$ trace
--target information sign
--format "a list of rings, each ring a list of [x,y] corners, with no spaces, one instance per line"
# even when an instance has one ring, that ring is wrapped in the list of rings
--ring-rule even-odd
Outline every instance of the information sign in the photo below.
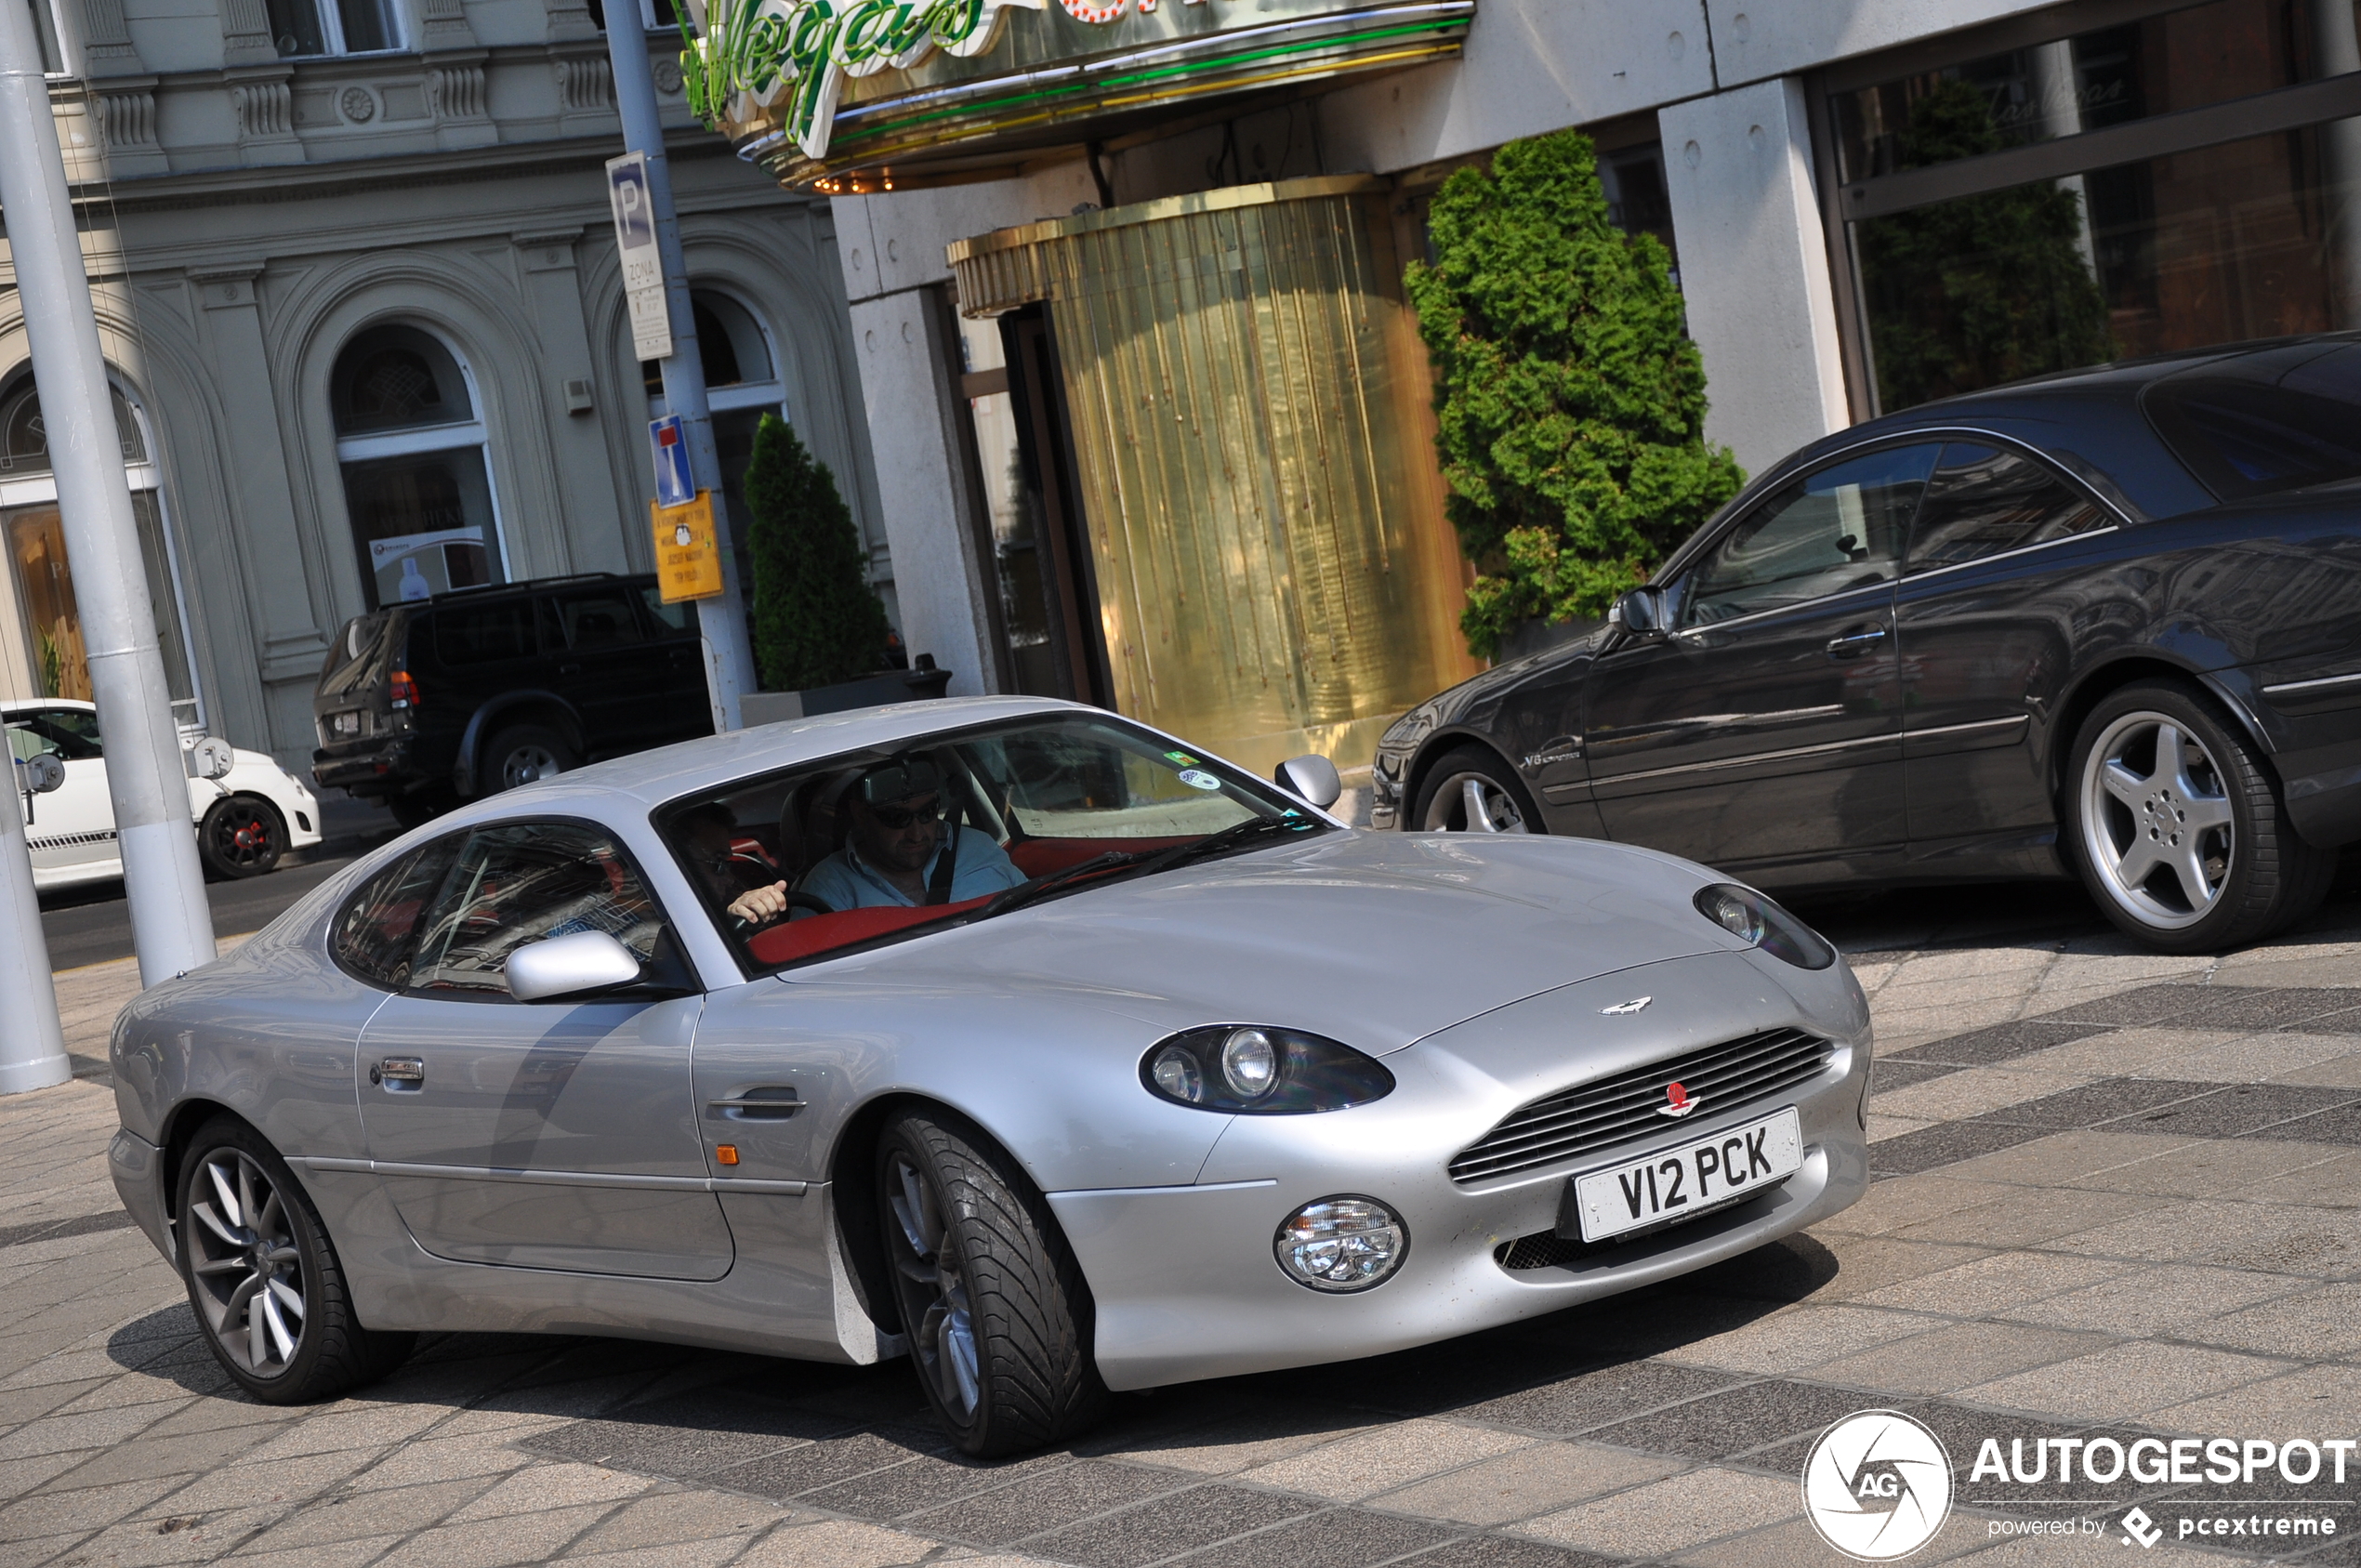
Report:
[[[636,151],[607,161],[605,165],[637,358],[644,362],[670,357],[673,348],[666,293],[645,153]]]
[[[721,594],[724,583],[709,491],[698,491],[686,506],[670,507],[652,503],[654,553],[662,601],[667,604]]]

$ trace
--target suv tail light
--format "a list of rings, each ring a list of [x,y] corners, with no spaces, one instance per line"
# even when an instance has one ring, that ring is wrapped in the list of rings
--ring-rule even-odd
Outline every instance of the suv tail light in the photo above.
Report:
[[[406,671],[397,670],[390,675],[388,688],[390,705],[395,710],[415,708],[419,705],[419,692],[413,677]]]

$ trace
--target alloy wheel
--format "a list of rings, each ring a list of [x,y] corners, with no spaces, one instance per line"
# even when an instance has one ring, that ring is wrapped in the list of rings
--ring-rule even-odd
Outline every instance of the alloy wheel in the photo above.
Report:
[[[962,1424],[974,1420],[982,1396],[976,1331],[964,1266],[943,1215],[937,1188],[906,1158],[896,1153],[888,1165],[888,1201],[894,1223],[890,1229],[905,1326],[912,1352],[944,1410]]]
[[[1497,781],[1484,773],[1471,771],[1453,774],[1437,786],[1429,801],[1423,831],[1528,834],[1532,830],[1515,798]]]
[[[2116,718],[2088,751],[2080,792],[2083,840],[2104,891],[2142,923],[2165,930],[2188,927],[2204,918],[2223,898],[2236,845],[2236,821],[2221,770],[2201,738],[2171,716],[2137,710]]]
[[[265,809],[252,802],[228,801],[212,815],[210,830],[214,858],[226,868],[257,868],[276,858],[275,827]]]
[[[196,1298],[217,1342],[244,1368],[261,1378],[284,1375],[297,1352],[310,1309],[304,1264],[283,1195],[264,1167],[240,1150],[222,1147],[204,1158],[184,1225]]]
[[[550,749],[540,744],[528,743],[513,748],[507,754],[502,763],[501,781],[503,789],[512,788],[558,775],[563,771],[560,760]]]

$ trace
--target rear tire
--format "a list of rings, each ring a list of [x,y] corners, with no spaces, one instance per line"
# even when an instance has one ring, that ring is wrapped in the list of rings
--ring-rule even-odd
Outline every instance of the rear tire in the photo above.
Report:
[[[2105,697],[2083,722],[2071,757],[2062,815],[2078,872],[2100,908],[2119,927],[2158,952],[2213,953],[2252,942],[2309,915],[2322,901],[2335,874],[2336,855],[2305,843],[2288,820],[2276,782],[2259,749],[2215,700],[2181,682],[2154,679],[2133,682]]]
[[[263,1403],[294,1404],[324,1399],[386,1375],[409,1356],[415,1335],[367,1331],[356,1317],[335,1249],[316,1208],[270,1143],[244,1122],[224,1115],[209,1120],[190,1141],[178,1173],[177,1225],[181,1273],[206,1344],[231,1378]]]
[[[1513,770],[1488,749],[1461,745],[1437,759],[1421,784],[1414,810],[1406,825],[1410,831],[1538,834],[1547,831],[1536,807]]]
[[[275,868],[289,840],[286,826],[276,809],[261,797],[235,794],[215,802],[204,813],[198,825],[198,848],[205,870],[218,879],[239,879],[266,874]]]
[[[929,1403],[958,1446],[970,1456],[988,1457],[1036,1448],[1077,1433],[1100,1419],[1109,1397],[1092,1357],[1093,1308],[1087,1285],[1044,1200],[1014,1165],[972,1124],[945,1111],[898,1115],[883,1128],[877,1153],[878,1215],[910,1356]]]
[[[501,792],[579,768],[580,758],[564,737],[552,729],[537,724],[521,724],[505,729],[495,735],[484,751],[483,793]]]

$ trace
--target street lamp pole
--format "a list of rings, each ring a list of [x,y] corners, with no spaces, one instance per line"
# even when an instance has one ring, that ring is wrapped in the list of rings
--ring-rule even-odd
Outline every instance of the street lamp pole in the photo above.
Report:
[[[96,323],[32,14],[25,6],[0,3],[0,204],[29,339],[93,694],[98,706],[128,912],[143,985],[154,985],[218,956],[193,835],[186,766],[173,717]]]
[[[10,776],[0,788],[0,995],[11,998],[11,1017],[0,1034],[0,1096],[64,1084],[71,1076],[33,878],[21,805],[24,765],[7,765]]]
[[[615,95],[627,151],[645,154],[648,189],[664,275],[674,352],[659,361],[666,411],[680,418],[694,485],[710,494],[723,586],[720,594],[695,600],[716,731],[740,728],[740,694],[758,688],[719,461],[666,152],[665,138],[638,0],[606,0],[604,14]]]

